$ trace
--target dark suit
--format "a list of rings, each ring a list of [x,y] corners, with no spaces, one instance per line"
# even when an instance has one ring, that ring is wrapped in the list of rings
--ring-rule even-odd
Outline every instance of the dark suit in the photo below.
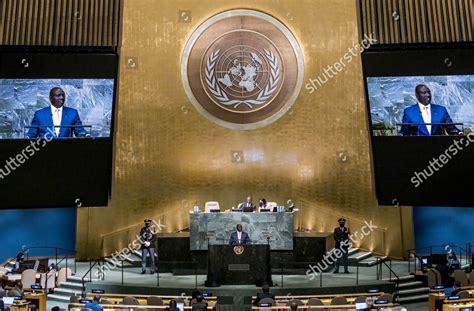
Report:
[[[207,302],[203,301],[199,302],[194,302],[192,305],[192,311],[206,311],[208,306]]]
[[[454,282],[454,279],[450,278],[449,275],[449,269],[446,264],[439,264],[434,268],[440,273],[441,277],[441,280],[438,280],[438,282],[441,281],[443,286],[446,288],[447,287],[452,287]]]
[[[252,203],[243,202],[245,203],[241,203],[239,208],[242,209],[243,212],[251,212],[255,211],[256,207],[256,205]]]
[[[63,106],[62,111],[61,122],[58,135],[56,135],[52,115],[51,105],[36,111],[32,120],[31,126],[37,126],[39,127],[30,128],[26,135],[29,138],[60,138],[73,137],[73,132],[76,137],[83,137],[88,134],[82,125],[78,112],[76,109]],[[68,127],[70,126],[77,126],[75,127]]]
[[[415,104],[404,109],[404,113],[402,123],[406,125],[402,125],[400,132],[403,136],[412,135],[417,136],[440,135],[444,135],[444,130],[451,135],[460,133],[460,131],[456,126],[452,124],[453,122],[449,115],[446,108],[440,105],[430,104],[431,124],[431,133],[429,133],[424,121],[419,105],[420,104]],[[437,125],[434,123],[449,123],[444,125]]]
[[[239,242],[237,232],[232,232],[231,237],[230,235],[229,245],[241,245],[250,244],[251,242],[251,241],[248,234],[246,232],[242,231],[242,233],[240,243]]]
[[[254,306],[257,306],[260,301],[265,298],[268,298],[275,299],[275,295],[273,293],[269,292],[262,292],[258,293],[256,298],[254,302],[253,303]]]
[[[147,251],[150,256],[150,259],[151,263],[150,268],[151,272],[154,272],[155,266],[155,260],[154,253],[156,236],[153,232],[150,227],[149,227],[144,226],[141,230],[139,235],[142,243],[141,247],[142,253],[142,261],[141,263],[142,267],[142,271],[146,271],[146,261]],[[150,245],[147,247],[144,243],[149,241]]]
[[[335,248],[340,250],[341,252],[342,250],[342,256],[344,268],[345,271],[348,271],[348,243],[347,243],[349,239],[350,231],[348,228],[344,227],[338,227],[334,229],[333,237],[335,241]],[[339,270],[339,259],[337,259],[334,264],[335,268],[335,272]]]

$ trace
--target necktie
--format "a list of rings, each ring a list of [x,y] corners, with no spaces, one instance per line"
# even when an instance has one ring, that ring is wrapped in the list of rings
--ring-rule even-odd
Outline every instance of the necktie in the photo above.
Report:
[[[431,123],[431,119],[429,107],[427,106],[424,107],[424,108],[426,119],[428,122],[425,121],[425,123]],[[427,129],[429,134],[431,134],[431,125],[426,125]]]
[[[60,125],[61,116],[60,114],[60,110],[58,109],[57,108],[55,112],[56,114],[56,119],[58,122],[58,124],[56,125]],[[55,129],[56,135],[59,136],[60,128],[59,126],[56,126]]]

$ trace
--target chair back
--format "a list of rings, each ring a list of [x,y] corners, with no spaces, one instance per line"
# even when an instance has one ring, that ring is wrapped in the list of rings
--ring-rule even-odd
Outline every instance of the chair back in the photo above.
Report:
[[[69,299],[69,301],[71,304],[78,303],[79,303],[80,297],[75,295],[71,295]]]
[[[147,305],[152,306],[164,306],[162,298],[155,296],[149,296],[147,299]]]
[[[288,306],[289,306],[293,303],[291,302],[295,302],[298,306],[302,306],[304,305],[303,301],[302,301],[298,299],[293,299],[289,300],[286,304]]]
[[[278,206],[276,202],[267,202],[267,208],[272,208]]]
[[[307,304],[310,306],[321,306],[325,304],[318,298],[314,297],[309,299]]]
[[[54,289],[56,286],[56,273],[54,270],[47,273],[42,273],[40,279],[40,285],[45,289]]]
[[[392,307],[391,310],[394,311],[407,311],[407,309],[402,306],[394,306],[396,307]]]
[[[122,303],[124,305],[139,305],[139,301],[134,297],[130,296],[127,296],[123,298]]]
[[[80,311],[94,311],[92,309],[88,308],[81,308]]]
[[[6,292],[3,288],[0,287],[0,298],[4,297],[5,296]]]
[[[27,269],[23,271],[21,275],[21,281],[24,289],[28,289],[32,287],[30,286],[36,283],[36,271],[32,269]]]
[[[469,275],[469,280],[470,286],[474,286],[474,270],[472,270]]]
[[[436,280],[437,284],[435,285],[443,285],[442,281],[443,281],[442,277],[440,273],[437,269],[432,269],[436,276]]]
[[[205,203],[205,212],[210,214],[211,210],[220,210],[220,207],[218,202],[214,201],[209,201]]]
[[[427,271],[427,280],[428,286],[429,288],[433,288],[434,286],[438,285],[437,276],[434,270],[435,269],[431,269]]]
[[[66,282],[68,277],[72,275],[72,270],[69,268],[61,268],[58,273],[57,280],[57,287],[58,287],[62,284],[60,283]]]
[[[459,282],[461,287],[464,287],[469,285],[469,280],[468,280],[466,272],[465,272],[462,270],[455,270],[454,272],[454,276],[455,282]]]
[[[346,305],[347,303],[347,299],[345,297],[341,296],[337,296],[335,297],[331,300],[330,306],[331,305]]]
[[[4,266],[0,266],[0,275],[3,275],[7,273],[8,272],[8,268],[7,270]]]
[[[354,303],[365,303],[367,299],[367,297],[365,296],[359,296],[355,298]]]

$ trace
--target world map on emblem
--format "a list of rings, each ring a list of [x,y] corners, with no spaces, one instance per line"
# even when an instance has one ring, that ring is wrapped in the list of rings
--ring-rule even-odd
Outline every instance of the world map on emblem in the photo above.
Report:
[[[210,121],[228,128],[248,130],[265,126],[279,119],[291,107],[300,90],[303,74],[303,63],[301,51],[296,40],[288,29],[274,18],[263,13],[250,10],[234,10],[210,18],[195,30],[186,45],[181,64],[183,84],[188,98],[197,110]]]

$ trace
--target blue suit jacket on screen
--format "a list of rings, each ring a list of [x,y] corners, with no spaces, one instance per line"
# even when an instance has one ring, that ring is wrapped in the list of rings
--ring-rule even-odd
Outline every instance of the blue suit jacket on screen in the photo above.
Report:
[[[241,243],[239,243],[238,239],[237,232],[232,232],[231,237],[230,235],[229,245],[230,245],[248,244],[252,242],[251,241],[248,234],[246,232],[242,231],[241,239]]]
[[[431,133],[429,133],[422,116],[422,113],[418,104],[415,104],[404,109],[404,113],[402,121],[403,124],[399,133],[405,136],[406,135],[424,136],[431,135],[444,135],[444,129],[450,134],[455,134],[459,133],[459,130],[453,123],[446,108],[439,105],[431,104],[430,110],[431,114],[431,123],[449,123],[444,125],[439,125],[433,124],[431,127]],[[414,125],[407,125],[412,124]]]
[[[73,137],[73,132],[76,137],[81,137],[86,136],[87,132],[83,127],[77,110],[76,109],[63,106],[62,113],[61,126],[65,126],[60,128],[59,135],[56,135],[52,116],[51,106],[49,106],[36,111],[30,126],[41,126],[38,128],[30,128],[27,133],[27,138],[50,138],[55,137],[60,138]],[[73,126],[79,126],[71,128],[66,126]]]

